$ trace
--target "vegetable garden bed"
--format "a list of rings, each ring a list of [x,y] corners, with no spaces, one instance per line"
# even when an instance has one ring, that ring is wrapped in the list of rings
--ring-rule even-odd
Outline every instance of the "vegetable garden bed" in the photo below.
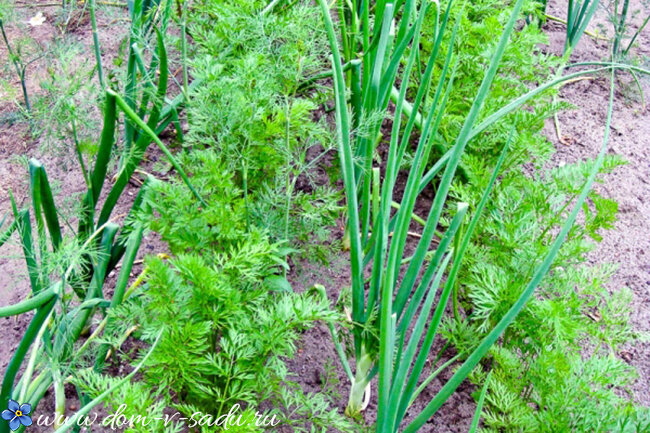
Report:
[[[0,2],[3,35],[0,78],[0,228],[3,343],[0,350],[2,374],[0,431],[79,431],[77,419],[94,419],[90,431],[222,431],[246,431],[506,432],[511,431],[650,431],[649,266],[648,167],[649,7],[638,1],[457,1],[339,2],[138,0],[125,2]]]

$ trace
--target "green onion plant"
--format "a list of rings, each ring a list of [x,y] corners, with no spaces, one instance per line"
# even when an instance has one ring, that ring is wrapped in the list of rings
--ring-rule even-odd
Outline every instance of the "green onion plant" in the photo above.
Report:
[[[148,127],[159,134],[173,121],[179,136],[181,136],[178,112],[181,106],[187,102],[187,95],[190,89],[183,84],[180,95],[163,108],[168,88],[169,71],[164,39],[172,12],[172,2],[162,2],[158,0],[133,0],[129,5],[131,24],[127,65],[127,76],[124,91],[125,95],[124,99],[131,110],[141,118],[146,120]],[[128,160],[128,155],[133,149],[137,152],[149,139],[147,134],[131,122],[126,122],[125,127],[125,136],[124,149],[121,161],[122,167]],[[149,48],[155,43],[156,49]],[[150,51],[150,61],[146,61]],[[159,71],[157,84],[155,78]]]
[[[187,28],[188,4],[188,0],[178,0],[183,3],[178,6],[181,16],[179,17],[182,36],[181,37],[181,56],[183,79],[182,87],[183,91],[184,99],[186,105],[189,105],[189,75],[188,70],[187,47],[188,43],[187,42],[188,35]]]
[[[623,0],[622,4],[617,0],[613,4],[613,11],[611,11],[611,18],[614,28],[614,39],[612,44],[611,61],[616,62],[624,62],[637,38],[646,26],[650,20],[650,15],[648,15],[636,31],[629,36],[630,39],[626,47],[623,40],[627,37],[628,26],[627,22],[629,15],[629,0]],[[644,92],[636,72],[631,69],[629,72],[637,86],[641,100],[642,109],[645,109],[645,101]]]
[[[559,77],[563,75],[564,69],[570,58],[574,48],[576,47],[598,7],[599,0],[569,0],[567,6],[567,12],[566,31],[562,62],[559,66],[555,76]],[[565,142],[561,132],[561,128],[557,112],[554,115],[554,124],[558,140],[563,143]],[[557,96],[554,96],[553,102],[557,104]]]
[[[547,256],[534,263],[530,281],[515,303],[477,347],[462,356],[465,361],[425,407],[408,424],[403,425],[407,411],[423,389],[441,370],[425,375],[426,364],[473,232],[497,182],[499,170],[507,154],[509,142],[504,145],[499,160],[476,208],[449,200],[448,194],[465,149],[471,140],[535,96],[569,79],[603,70],[614,70],[612,65],[558,77],[519,97],[479,122],[481,111],[509,39],[519,18],[523,0],[516,2],[460,131],[447,152],[427,171],[426,167],[454,78],[455,67],[454,42],[460,19],[449,29],[452,0],[443,11],[438,3],[409,0],[390,2],[341,2],[337,8],[341,48],[327,2],[319,0],[332,52],[337,130],[340,162],[347,204],[351,268],[351,319],[354,372],[335,328],[331,329],[337,351],[351,384],[346,413],[353,416],[363,410],[370,398],[370,382],[378,375],[377,432],[417,432],[444,403],[485,355],[523,308],[551,266],[586,197],[602,162],[611,118],[611,102],[603,148],[591,173]],[[413,100],[407,101],[407,92],[420,54],[419,39],[424,17],[429,13],[435,13],[434,45]],[[433,184],[435,193],[427,218],[414,218],[414,210],[423,190]],[[401,202],[396,203],[394,191],[407,152],[413,149]],[[388,117],[387,108],[391,92],[396,94],[390,136],[383,138],[380,132]],[[422,228],[413,252],[407,252],[411,224],[416,221]],[[388,144],[387,159],[380,164],[375,163],[375,153],[382,138]],[[444,32],[452,32],[447,49],[441,49]],[[437,80],[432,80],[434,68],[441,64]]]
[[[627,21],[629,17],[629,0],[624,0],[620,2],[616,0],[613,5],[612,21],[614,25],[614,33],[615,33],[612,50],[612,54],[613,60],[619,60],[623,57],[627,56],[631,48],[640,34],[644,29],[650,20],[650,15],[647,16],[637,30],[630,35],[630,40],[625,47],[623,41],[626,36],[626,32],[628,29]]]
[[[573,50],[577,45],[598,8],[599,0],[569,0],[567,6],[567,18],[566,33],[564,49],[564,55],[567,59]]]
[[[31,291],[30,298],[11,306],[0,308],[0,318],[35,310],[34,316],[6,370],[0,391],[0,404],[6,404],[9,399],[28,402],[35,408],[47,390],[53,385],[57,417],[65,412],[65,397],[64,386],[83,353],[89,346],[88,339],[80,350],[74,351],[74,346],[97,312],[106,315],[106,310],[118,306],[125,297],[125,291],[145,227],[138,222],[138,214],[143,211],[149,180],[145,181],[121,227],[113,215],[116,205],[151,142],[158,146],[200,202],[206,204],[193,187],[179,163],[158,137],[156,130],[159,124],[162,103],[167,87],[167,60],[161,33],[154,28],[158,41],[159,97],[145,122],[113,88],[105,89],[103,127],[94,161],[86,163],[80,148],[76,149],[86,189],[81,199],[76,231],[65,218],[70,234],[66,237],[60,217],[64,215],[57,206],[45,168],[35,158],[29,161],[31,207],[21,210],[12,198],[14,221],[0,236],[0,247],[14,233],[18,233],[26,262]],[[119,111],[124,114],[126,123],[138,135],[129,152],[122,155],[123,161],[113,184],[106,182],[110,163],[115,155],[117,123]],[[104,284],[110,272],[122,261],[112,299],[105,299]],[[103,346],[95,363],[95,370],[101,371],[108,348]],[[0,433],[8,433],[8,423],[0,423]],[[24,370],[21,380],[15,380],[22,366]],[[99,336],[94,333],[89,340]]]
[[[96,20],[96,0],[89,0],[89,12],[90,16],[93,39],[93,43],[94,53],[96,61],[96,65],[98,77],[101,89],[105,89],[105,83],[101,55],[101,50],[100,46]]]
[[[562,62],[556,73],[556,77],[561,77],[569,66],[569,59],[572,53],[593,17],[599,5],[599,0],[569,0],[567,8],[566,36]],[[611,19],[614,26],[614,38],[612,44],[611,63],[621,63],[622,58],[628,55],[629,51],[638,37],[650,20],[650,15],[645,19],[639,28],[633,33],[629,42],[624,49],[623,42],[627,28],[627,21],[629,13],[629,0],[623,0],[622,4],[617,0],[613,3],[613,10],[611,14]],[[647,75],[648,71],[642,68],[623,68],[617,67],[616,70],[625,70],[630,73],[640,91],[642,106],[646,107],[643,92],[637,73]],[[557,113],[554,113],[554,121],[557,137],[560,142],[565,142],[561,129]],[[554,102],[557,102],[557,97],[554,97]]]

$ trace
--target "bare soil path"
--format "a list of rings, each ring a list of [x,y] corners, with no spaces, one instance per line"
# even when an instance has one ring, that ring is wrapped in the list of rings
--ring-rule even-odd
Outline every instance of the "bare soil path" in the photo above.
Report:
[[[650,407],[650,344],[647,337],[650,331],[650,107],[642,105],[638,92],[630,83],[630,77],[622,73],[616,99],[608,153],[621,155],[628,163],[605,177],[604,183],[595,186],[599,193],[618,202],[619,206],[618,218],[613,229],[601,232],[603,239],[589,257],[591,264],[614,264],[618,268],[607,286],[612,292],[627,286],[633,293],[631,319],[634,330],[647,336],[617,355],[637,369],[640,377],[633,390],[636,402]],[[561,98],[576,106],[575,110],[559,114],[562,134],[570,145],[559,143],[552,120],[547,121],[545,132],[557,149],[553,162],[573,162],[596,156],[602,143],[609,93],[609,78],[604,76],[596,79],[579,81],[563,87],[560,93]],[[600,40],[584,35],[572,56],[571,62],[592,61],[604,61],[608,59],[610,46],[607,40]],[[645,67],[650,66],[650,29],[646,27],[637,40],[638,47],[631,49],[631,59],[635,59]],[[646,2],[632,0],[630,4],[630,32],[636,30],[650,13],[650,5]],[[603,1],[589,29],[611,37],[612,27],[604,8],[609,2]],[[549,22],[546,29],[550,39],[550,49],[560,55],[563,46],[565,29],[563,25]],[[549,13],[556,16],[566,16],[566,1],[549,1]],[[650,95],[650,77],[640,77],[640,82],[647,100]]]

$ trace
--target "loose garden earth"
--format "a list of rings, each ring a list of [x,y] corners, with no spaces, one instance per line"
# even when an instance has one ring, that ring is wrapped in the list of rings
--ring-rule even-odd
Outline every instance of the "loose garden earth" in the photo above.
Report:
[[[63,432],[73,424],[37,425],[38,416],[110,415],[126,403],[126,416],[148,415],[154,422],[121,426],[128,432],[220,431],[222,427],[163,421],[165,415],[211,414],[214,420],[241,406],[249,421],[257,411],[278,415],[277,427],[230,426],[231,431],[452,432],[650,432],[650,107],[650,4],[644,1],[369,1],[286,1],[232,0],[38,1],[0,0],[3,35],[0,47],[0,315],[2,325],[0,410],[11,400],[31,404],[33,425],[22,427],[12,414],[0,421],[0,433],[15,429]],[[87,431],[112,431],[98,422]]]

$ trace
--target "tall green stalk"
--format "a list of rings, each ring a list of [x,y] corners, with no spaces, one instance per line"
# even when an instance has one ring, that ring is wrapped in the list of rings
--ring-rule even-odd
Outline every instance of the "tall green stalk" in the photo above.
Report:
[[[95,0],[89,0],[89,8],[93,40],[94,54],[96,59],[97,71],[101,89],[104,90],[105,88],[105,82],[104,78],[103,71],[100,46],[97,28],[96,17],[96,4]]]
[[[129,223],[122,227],[111,221],[111,214],[124,187],[119,180],[128,180],[133,172],[121,172],[116,184],[110,186],[99,217],[95,213],[104,187],[114,145],[118,109],[124,112],[127,118],[143,132],[136,145],[143,155],[151,140],[158,145],[196,196],[198,201],[205,203],[196,191],[180,165],[151,128],[131,110],[123,98],[111,89],[107,89],[104,101],[104,124],[92,170],[85,173],[87,190],[80,203],[79,226],[73,242],[80,253],[71,257],[65,256],[62,265],[57,255],[66,243],[60,226],[59,215],[46,170],[38,160],[29,160],[31,210],[19,209],[11,195],[14,221],[3,237],[17,230],[22,246],[32,291],[32,298],[0,309],[0,316],[17,315],[36,309],[34,317],[23,337],[7,369],[0,391],[0,404],[6,404],[9,398],[24,397],[35,408],[47,390],[54,384],[57,412],[63,414],[66,406],[65,383],[78,358],[73,349],[98,308],[116,308],[121,304],[144,229],[135,217],[145,209],[146,182],[134,201],[126,219]],[[104,299],[104,285],[108,275],[124,257],[111,302]],[[34,346],[22,379],[16,386],[15,379],[29,349],[37,338],[41,341]],[[94,367],[100,372],[108,346],[102,345]],[[81,303],[72,307],[70,301],[72,294],[65,291],[71,286]],[[142,155],[131,157],[127,166],[135,170]],[[0,433],[8,432],[8,424],[3,422],[0,426]],[[166,66],[166,61],[163,53],[160,64]],[[62,266],[63,270],[58,273],[52,271]],[[158,120],[150,120],[154,128]],[[87,170],[81,160],[82,170]]]
[[[54,308],[56,301],[53,297],[47,303],[42,305],[37,311],[33,318],[7,367],[5,373],[0,391],[0,404],[6,407],[8,401],[11,397],[14,381],[26,354],[38,333],[45,320],[49,317],[50,311]],[[0,433],[9,433],[9,424],[4,422],[0,424]]]
[[[166,2],[166,8],[161,8],[159,0],[134,0],[130,8],[131,16],[131,28],[129,42],[129,51],[127,63],[127,76],[124,92],[124,98],[130,109],[147,122],[149,128],[155,131],[162,131],[173,118],[173,105],[163,117],[161,109],[167,92],[167,81],[169,75],[164,35],[167,29],[170,14],[171,2]],[[142,131],[131,122],[127,122],[124,127],[125,131],[124,148],[120,161],[120,166],[123,170],[131,159],[131,154],[140,152],[143,138]],[[155,39],[156,50],[152,54],[149,66],[145,65],[144,57],[140,47],[152,45]],[[190,88],[184,86],[181,95],[181,99],[175,103],[176,107],[181,102],[187,102],[186,95]],[[154,81],[158,75],[158,83]]]
[[[573,50],[577,45],[598,7],[599,0],[569,0],[567,7],[567,18],[566,33],[564,51],[564,55],[567,59]]]
[[[550,268],[580,211],[602,166],[607,148],[613,111],[615,89],[614,78],[616,69],[612,69],[611,74],[609,102],[602,146],[589,175],[573,208],[560,232],[556,237],[549,251],[541,264],[537,266],[535,273],[519,298],[502,318],[495,327],[483,340],[480,344],[437,394],[422,412],[404,431],[404,433],[414,433],[435,413],[450,396],[497,340],[506,328],[522,310]]]
[[[564,74],[565,68],[570,58],[572,53],[585,31],[588,25],[596,11],[600,0],[569,0],[567,6],[567,10],[566,33],[562,61],[556,71],[555,77],[560,77]],[[555,129],[558,141],[564,144],[565,140],[562,135],[560,123],[557,112],[553,116]],[[553,98],[553,104],[557,103],[557,94]]]
[[[462,156],[469,141],[535,96],[570,78],[558,77],[514,100],[480,122],[479,116],[522,8],[523,0],[516,2],[462,126],[450,150],[428,171],[424,172],[455,76],[454,43],[463,11],[459,11],[444,58],[439,58],[443,35],[450,20],[451,2],[445,11],[438,11],[432,52],[413,101],[405,100],[418,50],[422,20],[431,5],[412,1],[376,3],[373,18],[356,22],[376,22],[374,28],[352,28],[347,34],[368,35],[359,71],[345,77],[334,26],[326,0],[319,0],[332,53],[337,132],[341,171],[347,203],[351,266],[353,339],[356,370],[352,378],[346,413],[356,415],[368,400],[369,383],[378,374],[377,432],[417,431],[450,396],[518,314],[548,271],[579,211],[602,161],[602,153],[566,223],[522,295],[476,350],[470,353],[461,368],[416,418],[406,427],[401,426],[407,411],[420,390],[418,386],[469,244],[492,190],[497,184],[499,171],[506,157],[510,138],[505,144],[498,162],[476,208],[470,210],[467,204],[450,202],[448,195]],[[383,179],[377,180],[373,157],[381,121],[365,126],[357,114],[371,112],[385,119],[387,102],[391,93],[395,104]],[[421,192],[437,175],[436,192],[414,252],[406,258],[405,252],[415,205]],[[401,202],[394,206],[393,193],[417,117],[420,113],[421,126],[408,172]],[[361,44],[360,39],[341,38],[356,50]],[[353,129],[356,119],[366,128],[361,136]],[[436,80],[432,82],[434,65],[441,65]],[[337,350],[344,366],[350,364],[341,350]],[[449,222],[440,231],[443,214]],[[462,222],[470,212],[472,216],[467,225]],[[411,111],[410,116],[402,116],[408,105]],[[423,102],[428,94],[431,98],[428,107]],[[351,93],[350,117],[347,97]],[[343,49],[344,55],[349,56],[349,50]],[[341,26],[347,29],[347,20]]]
[[[619,5],[619,1],[617,0],[614,3],[614,12],[615,20],[614,24],[615,28],[615,34],[612,51],[613,58],[617,58],[620,54],[619,52],[622,39],[624,37],[626,28],[626,24],[629,6],[629,0],[623,0],[622,10],[620,16],[618,13]]]
[[[189,77],[188,70],[187,47],[187,21],[188,9],[187,5],[189,0],[180,0],[178,0],[182,2],[181,12],[182,10],[181,23],[181,31],[182,35],[181,42],[181,56],[183,79],[183,93],[185,100],[185,105],[188,106],[189,104]],[[188,122],[189,120],[189,113],[188,115]]]

